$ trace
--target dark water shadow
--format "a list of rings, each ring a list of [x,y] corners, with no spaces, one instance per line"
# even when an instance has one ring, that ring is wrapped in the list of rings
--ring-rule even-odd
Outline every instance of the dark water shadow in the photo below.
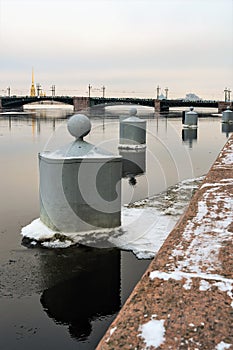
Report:
[[[120,251],[116,249],[99,249],[85,248],[83,252],[85,256],[81,253],[79,263],[77,260],[74,264],[79,264],[78,268],[69,264],[69,269],[76,270],[75,276],[70,276],[66,273],[67,263],[64,265],[64,269],[60,266],[59,276],[56,278],[61,281],[44,291],[41,297],[41,303],[48,316],[53,319],[56,323],[67,325],[71,336],[80,341],[86,340],[91,333],[92,329],[91,322],[97,318],[112,315],[119,311],[121,305],[120,294]]]

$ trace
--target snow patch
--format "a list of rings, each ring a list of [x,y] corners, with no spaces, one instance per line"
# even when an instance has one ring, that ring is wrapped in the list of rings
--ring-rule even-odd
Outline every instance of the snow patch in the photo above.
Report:
[[[189,287],[191,285],[190,280],[193,278],[201,278],[199,290],[204,291],[208,290],[212,288],[212,286],[216,287],[222,292],[227,292],[227,294],[231,299],[232,300],[231,305],[233,308],[233,279],[228,279],[219,275],[215,274],[203,273],[190,273],[181,271],[178,269],[173,270],[175,271],[170,272],[166,272],[158,271],[158,270],[150,272],[149,279],[153,280],[156,278],[161,279],[167,282],[170,278],[171,279],[178,281],[184,279],[188,280],[184,283],[183,287],[186,289],[190,289],[192,288],[187,288],[187,282]]]
[[[158,271],[152,271],[150,274],[150,279],[152,280],[156,278],[161,279],[167,281],[170,279],[178,280],[182,280],[180,279],[184,278],[184,274],[179,272],[180,271],[170,273]],[[186,273],[185,276],[186,278]]]
[[[202,271],[203,267],[208,271],[214,271],[220,267],[219,252],[222,246],[222,242],[231,241],[232,239],[233,233],[228,229],[232,222],[232,218],[233,198],[232,194],[228,191],[226,186],[232,186],[233,182],[233,178],[230,178],[214,184],[207,183],[201,186],[201,189],[208,188],[204,194],[202,199],[198,204],[198,209],[195,217],[187,223],[183,233],[183,238],[186,242],[190,242],[188,248],[184,251],[181,246],[175,246],[171,256],[175,257],[183,256],[182,260],[178,261],[178,266],[180,270],[189,270],[198,273]]]
[[[43,246],[47,248],[66,248],[70,246],[71,245],[71,241],[70,240],[66,240],[63,242],[57,239],[56,240],[49,242],[45,242],[41,243],[42,245]]]
[[[117,328],[118,327],[112,327],[114,328],[110,329],[110,336],[114,333]]]
[[[131,144],[119,144],[118,149],[133,150],[141,150],[146,148],[146,144],[139,144],[135,145]]]
[[[117,328],[118,327],[115,327],[111,328],[109,332],[110,334],[110,335],[106,340],[105,342],[108,343],[110,339],[110,338]]]
[[[37,241],[42,241],[53,237],[57,232],[56,232],[52,230],[42,223],[42,221],[38,218],[33,221],[28,225],[22,228],[21,233],[23,236],[28,238],[33,239]]]
[[[202,291],[206,291],[211,288],[211,286],[208,281],[204,280],[202,280],[201,279],[200,284],[199,290]]]
[[[192,279],[191,278],[187,278],[185,284],[184,282],[183,288],[187,290],[190,290],[192,286]]]
[[[228,166],[233,164],[233,142],[231,138],[226,145],[224,151],[224,155],[222,158],[223,152],[220,153],[220,159],[216,165],[216,167],[220,167],[224,165]]]
[[[232,345],[233,344],[226,343],[223,341],[221,341],[216,347],[215,349],[218,350],[224,350],[229,349]]]
[[[140,332],[139,336],[143,339],[146,345],[145,350],[150,348],[151,346],[155,347],[155,348],[160,346],[165,340],[164,334],[165,336],[164,320],[159,320],[151,319],[151,320],[144,324],[139,326],[139,330]]]

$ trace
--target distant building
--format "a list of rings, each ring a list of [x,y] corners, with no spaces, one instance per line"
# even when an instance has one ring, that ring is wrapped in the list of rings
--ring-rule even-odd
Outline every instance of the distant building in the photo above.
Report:
[[[159,96],[159,100],[162,100],[166,98],[163,94],[160,94]]]
[[[36,95],[36,91],[34,83],[34,72],[32,68],[32,82],[30,91],[30,95],[31,97],[35,97]]]
[[[203,99],[193,93],[188,93],[188,95],[187,93],[184,99],[184,100],[191,101],[199,101]]]

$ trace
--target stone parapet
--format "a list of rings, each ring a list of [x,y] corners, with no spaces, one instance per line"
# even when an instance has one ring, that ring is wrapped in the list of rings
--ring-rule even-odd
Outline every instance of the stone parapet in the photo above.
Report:
[[[156,101],[155,99],[154,109],[155,107],[155,112],[160,112],[161,110],[161,101],[157,99]]]
[[[228,141],[192,199],[186,211],[170,234],[117,316],[98,345],[96,350],[125,349],[165,349],[210,350],[233,349],[233,215],[233,134]]]
[[[73,99],[74,111],[80,111],[85,109],[89,107],[90,105],[90,98],[88,97],[74,97]]]
[[[221,113],[225,110],[228,108],[226,107],[230,107],[231,110],[233,107],[233,103],[231,102],[220,101],[219,103],[218,101],[218,112]]]

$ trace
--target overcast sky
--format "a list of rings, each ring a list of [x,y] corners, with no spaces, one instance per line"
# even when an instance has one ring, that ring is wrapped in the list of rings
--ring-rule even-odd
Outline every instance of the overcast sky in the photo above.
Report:
[[[35,83],[39,83],[49,96],[51,85],[55,85],[57,94],[86,96],[89,82],[92,86],[92,95],[101,95],[101,87],[106,85],[106,96],[122,96],[155,97],[157,84],[164,90],[168,86],[170,98],[184,97],[188,93],[194,93],[203,98],[212,99],[223,99],[225,87],[232,89],[233,75],[233,0],[0,0],[0,90],[0,96],[9,85],[13,94],[29,94],[31,82],[31,71],[33,66],[35,77]]]

